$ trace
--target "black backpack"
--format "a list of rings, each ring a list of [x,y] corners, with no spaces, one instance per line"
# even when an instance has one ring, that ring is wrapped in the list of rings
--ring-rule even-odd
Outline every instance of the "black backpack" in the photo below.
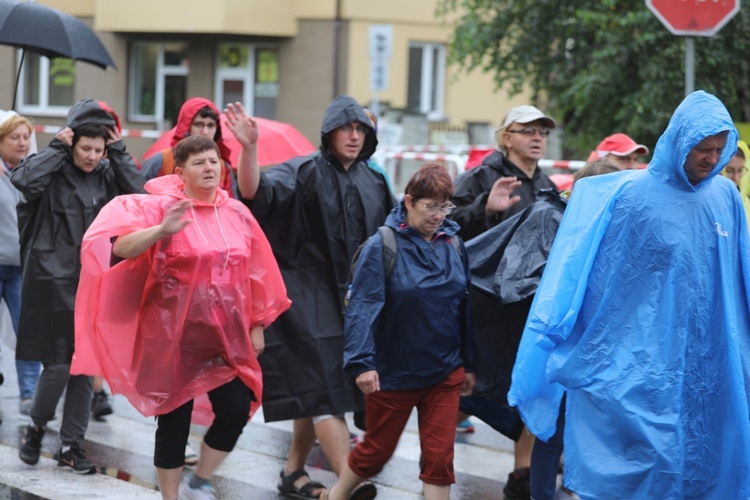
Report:
[[[380,226],[377,231],[381,236],[383,242],[382,251],[382,257],[384,269],[385,280],[388,281],[392,274],[396,261],[398,249],[398,242],[395,230],[388,226]],[[344,306],[348,306],[348,301],[350,297],[352,285],[357,263],[363,248],[369,240],[369,238],[359,246],[352,258],[347,285],[347,290],[344,301]],[[457,235],[450,238],[451,244],[456,250],[462,257],[462,248],[460,243],[460,239]]]

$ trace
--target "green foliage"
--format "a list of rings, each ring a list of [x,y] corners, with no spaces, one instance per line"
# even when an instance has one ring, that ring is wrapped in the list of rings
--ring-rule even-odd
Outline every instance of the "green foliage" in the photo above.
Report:
[[[450,62],[468,71],[479,70],[493,74],[498,87],[505,85],[514,95],[524,89],[531,89],[533,103],[544,108],[562,124],[565,131],[564,146],[573,158],[584,158],[604,136],[617,132],[625,132],[652,149],[674,110],[684,97],[685,83],[685,38],[672,35],[646,7],[644,0],[439,0],[438,14],[445,17],[458,15],[450,49]],[[750,5],[746,2],[739,14],[713,38],[695,37],[695,87],[717,95],[726,105],[735,121],[750,122]]]

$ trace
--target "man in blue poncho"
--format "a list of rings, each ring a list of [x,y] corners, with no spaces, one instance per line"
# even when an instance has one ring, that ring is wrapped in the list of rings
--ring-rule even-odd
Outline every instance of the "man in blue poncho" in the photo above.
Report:
[[[750,420],[748,416],[748,390],[750,249],[743,207],[734,184],[719,174],[733,155],[739,136],[724,105],[715,97],[700,91],[689,95],[677,109],[656,147],[649,169],[584,179],[577,185],[562,222],[524,332],[513,373],[509,402],[517,405],[530,431],[546,441],[554,431],[559,401],[567,390],[565,441],[566,458],[565,485],[585,498],[750,498]]]

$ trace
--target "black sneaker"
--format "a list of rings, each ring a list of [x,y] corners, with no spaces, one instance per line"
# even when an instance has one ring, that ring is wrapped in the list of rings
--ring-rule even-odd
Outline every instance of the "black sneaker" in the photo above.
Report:
[[[38,463],[40,455],[41,443],[45,430],[34,425],[29,425],[24,428],[24,432],[21,440],[21,444],[19,450],[19,456],[22,461],[30,465],[34,465]]]
[[[530,500],[530,471],[529,467],[523,467],[515,470],[509,474],[507,482],[503,490],[504,495],[506,500]]]
[[[58,461],[58,466],[63,467],[63,466],[70,467],[74,473],[81,474],[91,474],[96,472],[97,466],[85,456],[82,449],[76,444],[71,446],[69,450],[63,453],[61,448],[56,452],[53,458]]]
[[[102,421],[104,416],[111,415],[113,410],[109,402],[107,393],[102,388],[94,393],[91,405],[91,410],[93,418],[98,421]]]

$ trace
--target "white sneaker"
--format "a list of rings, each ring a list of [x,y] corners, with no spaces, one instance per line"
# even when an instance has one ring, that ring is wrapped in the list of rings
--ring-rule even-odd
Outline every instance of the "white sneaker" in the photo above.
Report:
[[[178,491],[178,500],[216,500],[216,492],[211,484],[206,484],[199,488],[191,488],[189,484],[191,474],[187,474],[181,480]]]

